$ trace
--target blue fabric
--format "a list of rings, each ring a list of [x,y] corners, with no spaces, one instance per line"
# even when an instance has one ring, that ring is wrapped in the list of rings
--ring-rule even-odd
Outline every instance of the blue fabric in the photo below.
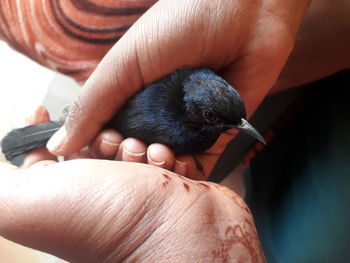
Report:
[[[346,263],[350,262],[350,76],[349,72],[343,72],[326,80],[316,83],[305,89],[305,95],[299,105],[294,122],[285,128],[266,149],[253,160],[249,169],[246,174],[247,186],[247,201],[253,213],[258,230],[268,262],[275,263]]]

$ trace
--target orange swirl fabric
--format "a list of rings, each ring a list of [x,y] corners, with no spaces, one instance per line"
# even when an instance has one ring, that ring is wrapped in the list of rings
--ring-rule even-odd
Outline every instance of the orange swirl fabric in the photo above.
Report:
[[[8,42],[13,48],[35,60],[45,66],[74,78],[80,82],[85,80],[92,72],[102,58],[111,47],[128,29],[156,0],[0,0],[0,38]]]

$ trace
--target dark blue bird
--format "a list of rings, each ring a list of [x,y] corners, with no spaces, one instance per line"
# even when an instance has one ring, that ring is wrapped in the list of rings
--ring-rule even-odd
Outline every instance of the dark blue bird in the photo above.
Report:
[[[238,92],[223,79],[209,69],[183,68],[146,87],[127,102],[104,127],[118,130],[126,137],[138,138],[148,144],[157,142],[167,145],[177,154],[193,154],[202,152],[212,146],[223,131],[233,128],[239,129],[265,143],[263,137],[245,120],[246,116],[244,104]],[[51,121],[43,124],[29,126],[11,131],[1,142],[2,150],[6,158],[10,161],[19,155],[37,148],[44,147],[49,139],[62,125],[58,122]]]

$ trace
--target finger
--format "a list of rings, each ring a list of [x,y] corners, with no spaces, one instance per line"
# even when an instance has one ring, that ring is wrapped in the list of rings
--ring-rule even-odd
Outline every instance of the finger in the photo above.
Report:
[[[55,161],[56,157],[49,153],[47,149],[45,148],[41,148],[30,152],[26,154],[23,162],[21,166],[23,168],[29,167],[30,166],[37,162],[44,160],[51,160]],[[26,125],[33,125],[38,124],[49,121],[50,117],[48,112],[46,108],[42,106],[38,106],[32,113],[26,117],[25,122]]]
[[[23,162],[21,166],[21,168],[27,168],[38,162],[45,160],[57,161],[57,158],[51,154],[50,154],[46,148],[40,148],[42,149],[37,149],[28,153],[25,157]]]
[[[147,146],[141,141],[137,139],[133,138],[127,138],[120,144],[117,155],[116,154],[115,160],[131,162],[137,162],[144,163],[146,160],[146,156]]]
[[[108,130],[103,130],[94,140],[89,146],[91,153],[95,158],[104,159],[114,159],[118,151],[119,147],[119,146],[123,140],[124,139],[122,135],[116,131],[111,129],[106,129]]]
[[[220,135],[218,139],[213,146],[208,149],[204,152],[204,154],[209,155],[216,155],[219,157],[223,152],[226,146],[239,132],[240,131],[236,129],[232,129],[226,131],[221,134]]]
[[[205,167],[205,165],[197,160],[196,160],[194,156],[188,155],[182,155],[180,156],[176,156],[176,158],[174,164],[174,172],[194,180],[206,180],[208,176],[205,176],[203,172],[203,167]]]
[[[230,130],[221,134],[217,141],[216,141],[214,145],[204,152],[200,154],[196,155],[196,159],[197,163],[201,163],[203,167],[202,174],[206,180],[209,177],[217,162],[223,152],[230,141],[235,137],[238,132],[237,130]]]
[[[25,125],[33,125],[38,124],[49,121],[50,119],[49,113],[48,112],[46,108],[42,106],[38,106],[25,118]]]
[[[174,161],[174,165],[173,170],[174,172],[185,177],[187,177],[187,170],[188,163],[187,165],[187,160],[183,158],[176,157]]]
[[[172,170],[174,164],[175,156],[173,151],[168,147],[162,144],[156,143],[149,146],[148,145],[147,154],[147,160],[149,164],[162,168],[170,170]]]
[[[94,158],[94,157],[91,153],[90,149],[86,146],[87,147],[84,147],[80,150],[77,152],[72,154],[65,157],[64,156],[64,160],[68,160],[83,159],[87,159]]]

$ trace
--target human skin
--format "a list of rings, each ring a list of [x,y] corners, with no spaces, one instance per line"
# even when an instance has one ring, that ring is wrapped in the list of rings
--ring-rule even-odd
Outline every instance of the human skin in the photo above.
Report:
[[[274,84],[293,47],[300,23],[310,1],[281,1],[267,0],[253,1],[229,0],[213,1],[209,0],[181,1],[160,0],[145,13],[115,45],[107,54],[85,84],[71,108],[66,124],[49,142],[48,147],[53,154],[60,155],[69,155],[92,141],[102,126],[128,98],[143,86],[156,80],[182,66],[209,67],[217,71],[239,91],[246,104],[249,117]],[[204,170],[198,171],[192,156],[178,156],[171,169],[179,173],[178,164],[185,163],[186,176],[198,179],[207,178],[216,161],[228,142],[232,139],[236,132],[228,132],[221,137],[217,144],[203,154],[195,157],[203,164]],[[141,149],[136,157],[145,158],[146,146],[135,142]],[[117,159],[125,160],[123,147],[120,147]],[[170,150],[158,145],[164,153],[171,154]],[[154,158],[156,164],[172,166]],[[103,107],[99,107],[101,101],[105,102]]]
[[[226,188],[217,184],[190,180],[163,169],[145,164],[87,159],[78,159],[57,163],[54,157],[45,149],[40,149],[27,155],[24,167],[20,168],[1,163],[0,190],[0,235],[15,242],[56,255],[71,262],[250,262],[265,262],[251,213],[245,203],[238,195]],[[48,121],[48,112],[40,106],[27,121],[28,125]]]
[[[350,11],[350,1],[346,0],[338,1],[336,5],[326,0],[313,0],[304,18],[299,32],[296,39],[295,46],[282,72],[270,92],[270,94],[278,92],[326,77],[338,71],[350,68],[350,53],[348,48],[350,44],[350,34],[346,33],[350,31],[350,20],[348,15]],[[226,144],[234,136],[234,132],[224,134],[213,148],[206,152],[196,157],[202,162],[204,169],[203,173],[196,170],[193,160],[188,156],[178,156],[175,160],[172,151],[165,146],[157,144],[147,147],[143,143],[130,138],[122,142],[122,136],[115,131],[102,131],[95,142],[91,144],[91,150],[100,158],[105,158],[114,153],[114,157],[118,160],[134,160],[134,157],[120,156],[121,149],[115,146],[107,145],[98,149],[103,136],[114,142],[118,142],[122,149],[125,144],[128,148],[128,152],[147,152],[147,162],[154,165],[168,169],[195,179],[202,179],[207,177]],[[178,159],[186,161],[181,163],[185,168],[183,166],[179,168]],[[107,150],[103,153],[103,149]],[[156,163],[151,160],[156,160]]]
[[[290,88],[295,87],[321,79],[342,70],[350,68],[350,54],[349,50],[350,40],[350,19],[349,15],[350,9],[350,0],[344,0],[338,1],[336,3],[325,0],[314,0],[311,3],[301,25],[295,44],[293,51],[290,56],[271,92],[274,93]]]
[[[0,199],[0,211],[4,212],[1,216],[1,232],[7,234],[7,237],[14,239],[47,251],[53,251],[57,254],[68,259],[79,261],[81,258],[77,255],[72,255],[71,252],[67,247],[59,248],[56,247],[57,243],[69,246],[74,244],[67,242],[64,234],[61,239],[51,240],[47,241],[47,235],[52,233],[48,231],[56,230],[65,233],[65,229],[68,219],[63,217],[69,214],[66,209],[73,207],[77,209],[72,212],[79,211],[77,221],[82,217],[85,219],[88,214],[84,214],[85,210],[82,205],[70,203],[72,201],[68,195],[62,196],[63,192],[58,189],[64,189],[66,194],[67,189],[73,189],[72,185],[64,182],[68,181],[80,184],[85,184],[96,175],[90,177],[90,171],[80,170],[86,176],[72,175],[69,170],[74,167],[78,170],[88,161],[78,161],[68,162],[67,166],[63,167],[52,162],[45,161],[37,164],[39,160],[56,159],[45,151],[41,149],[40,151],[28,156],[26,166],[31,166],[31,164],[36,163],[28,170],[18,170],[12,167],[6,166],[1,166],[2,171],[1,175],[2,185],[1,191],[3,194]],[[295,48],[299,51],[294,51],[279,81],[276,86],[282,88],[291,87],[298,83],[298,84],[317,79],[331,73],[349,67],[346,49],[341,46],[347,43],[345,38],[343,42],[338,42],[340,33],[345,31],[350,28],[348,23],[342,23],[337,27],[325,28],[329,35],[336,45],[337,49],[331,49],[326,45],[316,46],[319,48],[312,48],[323,39],[320,34],[315,33],[310,29],[317,28],[317,21],[334,16],[339,19],[345,18],[337,15],[339,10],[345,11],[350,9],[344,9],[337,6],[338,10],[326,6],[332,4],[325,1],[317,1],[324,3],[319,8],[315,8],[312,16],[306,16],[308,24],[308,26],[302,27],[300,33],[305,35],[303,38],[297,40]],[[217,200],[221,200],[226,196],[235,196],[228,193],[224,193],[226,189],[218,187],[220,191],[215,190],[213,196],[217,196]],[[51,187],[57,190],[52,193],[45,192],[41,192],[37,185],[42,186]],[[55,179],[54,182],[60,182],[62,186],[48,184],[47,180],[44,180],[46,176],[51,176]],[[90,190],[101,189],[100,184],[102,180],[96,181],[91,182],[97,185],[86,187]],[[231,206],[227,205],[228,208],[240,215],[244,218],[244,214],[235,206],[231,204]],[[39,217],[44,224],[36,231],[32,227],[38,223],[34,220]],[[320,59],[315,62],[305,59],[304,54],[308,54],[312,50],[313,58]],[[119,161],[112,167],[127,173],[131,170],[120,166]],[[53,211],[54,208],[42,199],[43,196],[48,198],[46,201],[52,200],[54,204],[58,203],[57,210]],[[186,190],[182,180],[174,182],[177,188]],[[44,235],[45,244],[37,234],[44,229],[49,230],[38,234]],[[124,175],[115,174],[116,176],[113,180],[119,181],[116,185],[120,186],[120,181],[118,179]],[[162,177],[155,169],[150,176]],[[224,238],[222,244],[226,244],[234,238]],[[72,196],[83,195],[77,190]],[[28,236],[21,234],[22,229],[27,229],[28,232],[24,231]],[[226,255],[230,255],[229,252],[234,250],[229,246]],[[133,171],[138,171],[136,163],[135,166],[131,166]],[[48,213],[49,217],[41,211],[37,211],[41,208]],[[95,200],[96,198],[88,192],[88,196]],[[305,41],[305,36],[309,36],[309,42]],[[310,65],[310,61],[314,67],[306,67],[305,65]],[[43,166],[50,163],[49,169]],[[88,166],[92,173],[95,169]],[[57,173],[53,172],[53,168],[58,169]],[[309,43],[304,49],[303,43]],[[229,227],[227,233],[233,233]],[[19,236],[27,240],[18,240]],[[98,169],[97,174],[101,174],[101,169]],[[77,250],[77,254],[82,253],[82,250]],[[94,148],[101,153],[102,149]],[[101,163],[99,160],[93,163],[96,164]],[[26,187],[28,181],[32,183]],[[22,197],[29,197],[29,201]],[[197,184],[191,181],[191,185]],[[16,188],[14,188],[14,182],[16,182]],[[90,253],[84,256],[89,257]],[[314,39],[316,43],[312,45]],[[57,218],[57,220],[52,220],[52,218]],[[313,73],[311,76],[307,73]],[[64,178],[58,178],[63,175]],[[225,205],[226,201],[221,204]],[[99,213],[101,210],[96,209]],[[96,244],[100,243],[99,239]],[[298,76],[297,80],[294,76]],[[70,202],[66,202],[69,198]],[[178,209],[174,212],[178,213]],[[224,255],[220,260],[224,259]],[[341,37],[346,37],[346,34]],[[299,67],[304,65],[304,68]],[[35,190],[33,185],[36,185]],[[57,166],[50,166],[52,164]],[[14,218],[16,220],[11,222]],[[234,210],[235,207],[238,211]],[[345,52],[339,52],[340,50]]]

